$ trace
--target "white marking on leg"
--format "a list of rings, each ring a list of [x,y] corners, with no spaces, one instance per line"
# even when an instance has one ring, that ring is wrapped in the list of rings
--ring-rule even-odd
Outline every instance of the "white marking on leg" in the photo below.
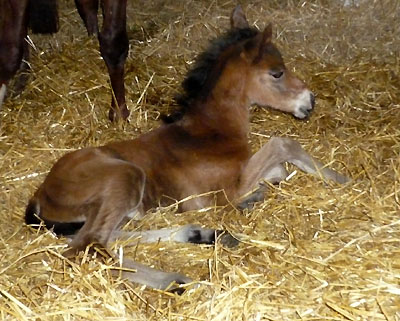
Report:
[[[139,209],[136,209],[132,211],[127,214],[126,217],[131,220],[138,220],[142,219],[144,215],[143,214]]]
[[[1,110],[2,104],[4,100],[6,93],[6,85],[4,84],[3,83],[0,89],[0,112]]]
[[[115,231],[112,239],[119,239],[137,241],[144,243],[169,242],[170,241],[185,243],[190,242],[190,238],[194,237],[194,233],[200,232],[201,240],[207,240],[209,237],[214,235],[215,231],[214,229],[207,229],[196,225],[188,224],[188,225],[162,229],[156,230],[151,230],[134,232],[122,231]]]
[[[174,235],[176,235],[182,227],[176,227],[174,228],[169,228],[157,230],[140,231],[136,232],[122,231],[115,231],[114,234],[113,239],[117,239],[137,241],[143,243],[153,243],[161,241],[175,241]]]

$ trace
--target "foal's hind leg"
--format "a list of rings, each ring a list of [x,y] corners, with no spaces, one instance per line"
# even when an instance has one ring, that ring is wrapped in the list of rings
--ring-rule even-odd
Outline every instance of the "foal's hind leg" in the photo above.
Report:
[[[145,184],[145,175],[141,169],[132,164],[121,161],[110,162],[110,168],[103,167],[103,177],[92,183],[96,184],[99,183],[101,187],[98,197],[95,203],[98,203],[98,210],[89,212],[84,225],[74,237],[70,244],[71,249],[64,254],[68,256],[75,254],[76,251],[83,250],[92,243],[101,245],[106,248],[112,234],[119,226],[122,221],[131,213],[140,210]],[[119,263],[123,269],[122,276],[133,282],[150,286],[159,289],[167,289],[171,283],[181,284],[190,282],[192,280],[183,275],[176,273],[171,273],[157,270],[136,262],[123,258]],[[118,255],[110,253],[115,260],[119,261]],[[113,275],[120,275],[118,270],[114,270]],[[92,186],[96,189],[99,186]],[[136,270],[131,272],[130,269]]]
[[[100,48],[101,54],[105,61],[110,77],[111,84],[115,99],[113,97],[109,115],[110,121],[120,117],[124,120],[128,118],[129,112],[126,106],[124,80],[124,67],[129,48],[129,44],[126,29],[126,0],[120,0],[116,1],[112,0],[103,0],[102,3],[103,13],[104,17],[102,29],[99,35]]]
[[[112,271],[114,276],[121,276],[132,282],[149,286],[156,289],[175,291],[182,292],[180,288],[177,287],[177,285],[189,283],[193,280],[179,273],[161,271],[123,257],[121,261],[116,253],[111,253],[115,261],[119,262],[122,269],[122,272],[118,269]],[[96,218],[89,219],[73,241],[72,241],[70,245],[76,248],[82,248],[82,245],[86,244],[85,246],[91,243],[100,243],[104,245],[110,237],[112,231],[118,235],[121,235],[115,229],[115,225],[118,220],[101,220]]]
[[[325,179],[330,179],[340,183],[346,183],[349,179],[333,170],[325,167],[322,163],[311,157],[301,146],[298,142],[288,138],[273,137],[269,142],[260,149],[257,153],[253,155],[244,169],[241,176],[241,184],[239,190],[239,196],[244,196],[239,202],[239,207],[247,207],[248,204],[262,199],[264,188],[260,183],[264,180],[272,183],[276,183],[286,178],[287,174],[282,164],[286,162],[292,163],[307,173],[319,174]],[[246,195],[250,192],[250,195]]]
[[[101,186],[97,200],[93,202],[97,204],[98,210],[89,213],[83,226],[75,236],[70,244],[72,251],[82,250],[88,245],[92,243],[96,243],[106,247],[112,233],[129,214],[138,210],[141,206],[145,184],[145,175],[141,169],[129,163],[122,162],[115,164],[111,164],[109,170],[105,170],[102,179],[97,181]]]

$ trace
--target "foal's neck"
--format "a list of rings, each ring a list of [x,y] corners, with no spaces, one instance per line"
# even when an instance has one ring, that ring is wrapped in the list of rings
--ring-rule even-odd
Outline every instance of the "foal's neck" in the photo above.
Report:
[[[187,119],[189,127],[193,126],[193,130],[199,130],[203,129],[208,132],[212,131],[217,133],[222,136],[229,137],[233,139],[248,139],[249,125],[249,103],[245,97],[244,91],[245,85],[244,77],[237,76],[230,74],[228,79],[220,79],[212,91],[204,101],[197,102],[193,109],[193,112],[188,115],[191,120]]]

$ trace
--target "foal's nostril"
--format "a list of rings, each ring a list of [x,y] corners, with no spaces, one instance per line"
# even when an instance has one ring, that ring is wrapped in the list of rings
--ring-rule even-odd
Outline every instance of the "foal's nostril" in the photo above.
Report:
[[[314,108],[315,104],[315,97],[313,93],[310,93],[310,97],[311,107]]]

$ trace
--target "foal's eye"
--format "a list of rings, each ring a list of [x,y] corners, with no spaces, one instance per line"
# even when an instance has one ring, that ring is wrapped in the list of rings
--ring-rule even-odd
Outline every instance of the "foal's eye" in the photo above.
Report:
[[[269,74],[273,77],[277,79],[281,78],[283,76],[284,72],[282,71],[270,71]]]

